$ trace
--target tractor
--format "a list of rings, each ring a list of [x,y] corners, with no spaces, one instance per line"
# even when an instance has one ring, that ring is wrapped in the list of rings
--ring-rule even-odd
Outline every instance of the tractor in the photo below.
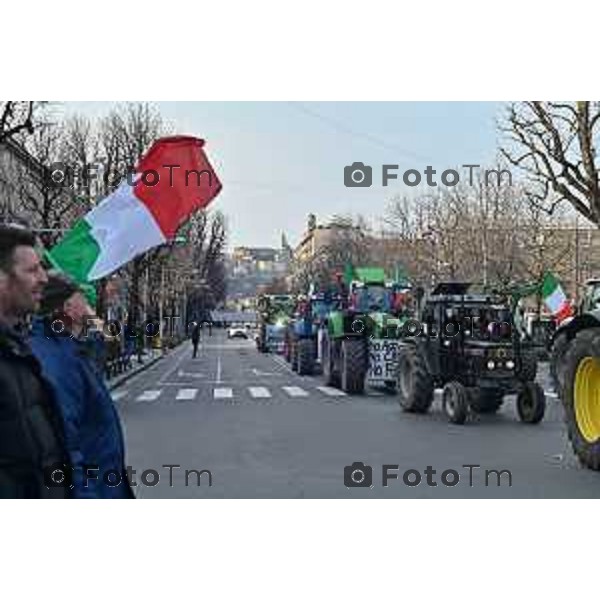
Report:
[[[403,320],[397,316],[403,310],[402,299],[406,297],[408,286],[386,282],[384,269],[366,267],[353,270],[354,279],[350,283],[342,306],[328,314],[320,345],[324,378],[327,385],[338,387],[349,394],[359,394],[364,392],[365,385],[384,387],[391,391],[395,390],[396,384],[397,353]]]
[[[321,363],[319,340],[322,336],[326,316],[341,305],[342,300],[340,295],[330,291],[320,292],[311,291],[308,296],[299,298],[293,318],[288,322],[284,352],[285,359],[290,363],[292,370],[297,371],[299,375],[313,375]]]
[[[563,403],[568,436],[574,451],[582,465],[593,470],[600,470],[600,279],[591,279],[586,282],[586,290],[583,301],[576,316],[565,320],[557,329],[553,339],[551,368],[556,382],[558,392]]]
[[[596,317],[600,308],[600,279],[588,279],[585,284],[585,290],[582,301],[577,309],[577,316],[565,319],[556,329],[550,342],[550,373],[556,391],[560,393],[560,388],[562,384],[566,367],[565,356],[567,348],[580,330],[597,326]]]
[[[412,334],[403,337],[399,355],[398,380],[399,384],[398,397],[402,409],[408,412],[426,413],[433,402],[435,388],[443,388],[442,398],[444,411],[451,422],[462,425],[471,413],[494,413],[502,406],[505,395],[517,393],[517,413],[522,422],[534,424],[543,420],[546,402],[543,389],[536,381],[537,362],[533,348],[515,327],[511,308],[503,297],[487,294],[467,293],[471,286],[467,283],[439,283],[423,304],[419,321],[412,321],[407,328]]]
[[[259,351],[264,353],[271,352],[280,352],[284,351],[286,326],[294,307],[294,297],[286,294],[278,294],[276,295],[262,295],[257,299],[258,318],[258,332],[256,336],[256,344]]]

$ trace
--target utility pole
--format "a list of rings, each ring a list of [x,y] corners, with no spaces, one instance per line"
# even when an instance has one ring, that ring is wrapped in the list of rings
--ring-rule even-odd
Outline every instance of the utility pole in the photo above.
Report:
[[[161,349],[164,353],[163,325],[163,314],[164,292],[165,278],[164,265],[161,259],[160,282],[159,307],[159,339]]]

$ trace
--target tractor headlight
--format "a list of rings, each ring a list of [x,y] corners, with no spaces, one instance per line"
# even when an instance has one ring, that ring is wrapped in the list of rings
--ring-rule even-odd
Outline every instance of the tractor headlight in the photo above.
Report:
[[[489,360],[487,363],[487,366],[488,370],[492,370],[495,369],[495,365],[496,366],[493,360]]]
[[[507,360],[505,364],[507,369],[514,369],[515,365],[514,361],[510,360]]]
[[[444,346],[449,347],[451,344],[450,340],[445,340],[444,342]]]

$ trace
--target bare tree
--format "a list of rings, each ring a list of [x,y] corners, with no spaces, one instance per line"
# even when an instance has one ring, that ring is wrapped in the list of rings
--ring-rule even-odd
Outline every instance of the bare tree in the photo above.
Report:
[[[596,149],[600,119],[600,103],[584,101],[576,102],[546,102],[532,101],[511,104],[500,128],[507,138],[504,146],[501,150],[504,157],[527,176],[528,184],[528,196],[536,204],[551,214],[561,202],[567,202],[577,211],[596,226],[600,226],[600,190]]]
[[[34,130],[34,114],[35,102],[31,101],[4,101],[0,103],[0,144],[5,141],[16,136],[21,133],[33,134]]]
[[[398,252],[396,260],[403,264],[414,282],[419,285],[431,285],[445,279],[477,282],[485,286],[507,286],[510,282],[539,279],[544,270],[553,264],[557,267],[569,257],[569,239],[560,228],[559,212],[550,215],[537,206],[529,202],[522,187],[479,180],[475,180],[473,185],[459,185],[411,198],[394,198],[389,205],[386,221],[391,230],[386,243],[396,242],[395,247]],[[540,254],[541,244],[545,252]]]

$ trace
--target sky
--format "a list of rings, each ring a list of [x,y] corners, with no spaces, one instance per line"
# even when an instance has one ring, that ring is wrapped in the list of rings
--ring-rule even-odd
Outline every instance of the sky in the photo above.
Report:
[[[504,108],[501,103],[482,102],[191,102],[156,102],[173,133],[195,135],[206,140],[205,149],[223,184],[223,190],[211,206],[224,212],[228,220],[230,246],[278,246],[283,232],[294,246],[305,229],[308,213],[314,213],[319,223],[325,223],[335,214],[365,216],[371,225],[378,229],[391,198],[399,194],[414,194],[416,189],[405,186],[401,177],[405,170],[416,169],[422,172],[430,164],[435,170],[438,183],[442,171],[457,167],[461,178],[469,177],[462,164],[492,165],[497,155],[498,141],[497,121]],[[372,187],[345,187],[344,182],[344,167],[359,161],[372,167]],[[65,114],[80,113],[92,118],[104,116],[117,103],[103,102],[73,102],[64,104]],[[398,165],[399,180],[382,187],[382,164]]]

